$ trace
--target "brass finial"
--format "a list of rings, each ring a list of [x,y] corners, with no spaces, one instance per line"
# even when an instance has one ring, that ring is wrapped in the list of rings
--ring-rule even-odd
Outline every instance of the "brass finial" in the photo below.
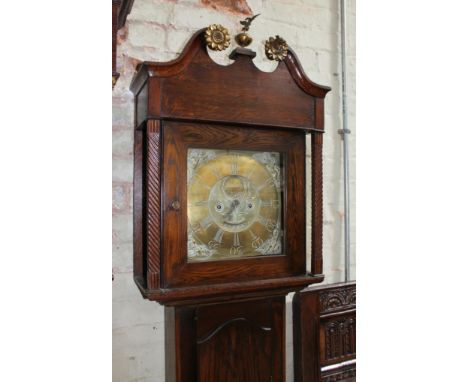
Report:
[[[277,35],[275,37],[271,37],[266,41],[265,46],[265,51],[267,58],[271,60],[282,61],[286,58],[288,50],[288,46],[285,40]]]
[[[240,24],[243,25],[242,32],[236,35],[235,38],[236,42],[242,47],[246,47],[252,42],[252,38],[246,33],[248,31],[253,20],[261,14],[257,14],[249,18],[248,16],[244,21],[240,21]]]
[[[228,30],[220,24],[213,24],[206,28],[205,33],[205,40],[207,45],[210,49],[215,50],[221,51],[227,48],[230,44],[230,36]]]

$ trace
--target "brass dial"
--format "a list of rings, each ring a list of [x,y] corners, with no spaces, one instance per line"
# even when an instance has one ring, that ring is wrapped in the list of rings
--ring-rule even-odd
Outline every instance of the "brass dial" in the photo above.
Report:
[[[197,149],[188,149],[188,253],[189,261],[202,261],[251,256],[277,255],[282,253],[282,177],[281,154],[272,152]]]

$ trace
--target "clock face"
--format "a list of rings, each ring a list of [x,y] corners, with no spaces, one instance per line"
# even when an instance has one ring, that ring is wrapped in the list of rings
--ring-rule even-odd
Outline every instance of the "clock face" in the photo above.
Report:
[[[190,148],[188,152],[188,164],[187,168],[188,186],[187,202],[188,208],[188,262],[207,261],[254,256],[277,255],[282,254],[283,246],[282,208],[283,188],[283,171],[281,154],[276,152],[199,149]]]

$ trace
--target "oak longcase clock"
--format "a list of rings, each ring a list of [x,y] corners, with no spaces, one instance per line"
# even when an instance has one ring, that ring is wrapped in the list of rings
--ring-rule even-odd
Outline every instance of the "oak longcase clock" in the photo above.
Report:
[[[134,271],[135,281],[144,297],[166,305],[166,335],[174,339],[165,351],[173,355],[166,363],[167,380],[186,381],[284,380],[284,295],[323,280],[321,247],[322,233],[322,162],[321,153],[324,118],[324,98],[329,88],[315,84],[306,77],[294,53],[289,49],[273,73],[262,72],[252,62],[255,52],[241,47],[231,53],[232,65],[218,66],[208,55],[202,30],[193,36],[178,59],[167,63],[142,63],[130,86],[135,95],[134,242]],[[308,273],[306,261],[306,139],[311,139],[312,155],[312,196],[312,262]],[[240,364],[234,367],[218,354],[223,346],[238,354]],[[255,343],[264,350],[238,348],[242,342]]]

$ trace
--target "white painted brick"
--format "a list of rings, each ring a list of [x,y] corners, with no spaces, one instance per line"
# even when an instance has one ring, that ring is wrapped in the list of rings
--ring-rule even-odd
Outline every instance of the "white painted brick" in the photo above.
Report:
[[[153,24],[148,22],[133,22],[130,29],[129,27],[128,39],[128,43],[135,46],[146,47],[165,47],[166,29],[158,25]]]
[[[321,51],[317,53],[318,65],[318,70],[321,72],[332,73],[336,74],[341,75],[341,59],[338,53],[332,52]]]
[[[134,326],[145,326],[154,327],[155,334],[161,332],[164,327],[164,307],[155,302],[148,301],[141,298],[141,294],[128,299],[113,302],[113,328],[116,330],[122,330]]]
[[[214,23],[221,24],[230,30],[234,30],[240,17],[229,13],[217,11],[211,8],[206,8],[199,5],[194,5],[188,6],[183,3],[177,3],[174,8],[172,22],[171,20],[170,25],[178,29],[183,28],[194,31],[208,26],[209,25]]]
[[[309,33],[299,33],[297,36],[296,45],[302,47],[308,47],[312,46],[316,49],[332,52],[336,51],[336,49],[339,43],[339,37],[338,33],[334,32],[330,33],[325,31],[314,30]]]
[[[309,47],[301,47],[299,46],[293,49],[304,68],[308,77],[312,79],[316,71],[318,71],[318,58],[319,54],[317,50]]]
[[[182,30],[174,29],[169,32],[167,36],[167,42],[166,46],[168,50],[174,53],[180,54],[185,46],[192,36],[194,32],[190,30]]]
[[[313,24],[308,27],[310,28],[317,29],[326,32],[331,33],[337,31],[339,28],[339,13],[336,11],[330,9],[318,7],[314,7],[312,12],[313,16]]]
[[[138,1],[134,1],[131,12],[128,16],[127,19],[128,22],[137,21],[148,21],[159,24],[163,26],[168,24],[171,18],[175,3],[171,1]]]
[[[129,242],[133,240],[133,219],[131,214],[124,214],[120,215],[113,215],[113,224],[112,229],[114,241],[115,244],[120,243]]]
[[[113,133],[112,141],[113,155],[119,157],[133,158],[133,131],[129,129],[121,131],[117,131]]]
[[[133,244],[134,243],[130,242],[122,243],[115,243],[112,250],[113,252],[113,267],[124,268],[129,268],[133,266]]]
[[[125,101],[125,103],[121,104],[122,100],[120,99],[113,98],[112,122],[116,126],[133,126],[133,122],[134,118],[133,109],[129,101]]]
[[[113,159],[112,173],[113,177],[113,181],[129,182],[133,181],[133,160]]]
[[[140,378],[145,378],[150,381],[164,381],[164,336],[155,331],[151,325],[141,325],[125,328],[125,330],[117,329],[113,329],[113,382],[124,382],[140,380]]]

